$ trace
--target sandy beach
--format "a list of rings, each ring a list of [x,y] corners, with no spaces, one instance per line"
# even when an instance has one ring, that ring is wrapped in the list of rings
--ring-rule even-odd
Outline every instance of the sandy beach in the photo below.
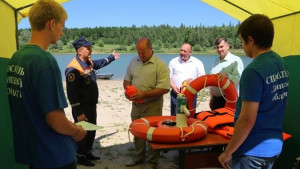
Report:
[[[132,141],[134,136],[128,133],[128,128],[131,122],[130,114],[131,108],[131,102],[126,99],[124,95],[124,91],[122,85],[123,81],[119,80],[102,80],[98,79],[97,81],[99,90],[99,96],[97,108],[97,125],[105,127],[97,131],[93,148],[93,153],[97,156],[101,157],[100,161],[95,161],[96,165],[95,167],[87,167],[78,165],[78,169],[124,169],[142,169],[145,164],[141,164],[133,167],[125,167],[126,160],[133,156],[134,148]],[[166,153],[161,152],[161,157],[159,162],[158,169],[173,169],[178,168],[178,151],[170,151]],[[198,103],[200,102],[199,106],[198,106],[196,111],[209,110],[207,93],[202,95],[204,96],[198,94]],[[169,93],[164,95],[164,100],[163,115],[167,116],[170,115],[170,96]],[[69,107],[65,109],[66,114],[69,120],[73,121],[70,104]],[[203,92],[207,92],[204,89]]]

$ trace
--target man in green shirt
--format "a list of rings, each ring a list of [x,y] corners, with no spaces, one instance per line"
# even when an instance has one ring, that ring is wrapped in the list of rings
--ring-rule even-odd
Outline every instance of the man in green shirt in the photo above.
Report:
[[[134,85],[137,89],[137,93],[131,96],[126,96],[126,98],[132,101],[131,119],[133,121],[140,118],[151,116],[162,116],[163,99],[163,95],[169,92],[170,86],[169,70],[166,64],[159,58],[153,54],[152,44],[150,40],[146,38],[142,38],[137,41],[136,48],[139,56],[133,58],[130,63],[127,69],[123,84],[124,89],[129,85]],[[134,138],[135,144],[135,152],[134,157],[130,160],[126,162],[126,166],[130,167],[144,162],[146,150],[146,142],[143,140],[136,137]],[[149,154],[149,158],[148,163],[146,169],[154,169],[157,167],[160,154],[159,155],[159,151],[155,151],[148,145]],[[142,100],[142,102],[134,102],[134,101]]]

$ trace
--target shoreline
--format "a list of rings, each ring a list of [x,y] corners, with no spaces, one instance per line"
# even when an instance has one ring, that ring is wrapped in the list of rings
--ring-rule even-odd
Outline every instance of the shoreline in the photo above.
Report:
[[[197,52],[193,51],[192,55],[205,55],[214,56],[218,55],[215,51],[214,49],[214,51],[202,52]],[[232,50],[231,53],[238,56],[246,56],[244,52],[243,53],[242,49],[234,49],[236,50]],[[51,54],[55,55],[66,54],[71,54],[75,56],[76,54],[75,50],[74,52],[53,52],[51,51],[50,50]],[[155,52],[154,50],[155,54],[165,54],[176,55],[177,57],[178,53],[179,52]],[[93,50],[92,55],[95,54],[106,54],[108,55],[112,53],[110,52],[104,52],[94,51]],[[133,54],[137,55],[137,53],[135,52],[129,52],[115,51],[117,52],[121,54],[121,55],[124,54]]]

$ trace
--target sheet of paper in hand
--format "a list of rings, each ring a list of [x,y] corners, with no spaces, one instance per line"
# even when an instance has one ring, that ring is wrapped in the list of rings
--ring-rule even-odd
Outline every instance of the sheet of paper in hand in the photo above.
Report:
[[[89,131],[98,130],[103,128],[104,127],[100,126],[84,121],[81,121],[74,124],[79,125],[81,125],[82,126],[84,130]]]

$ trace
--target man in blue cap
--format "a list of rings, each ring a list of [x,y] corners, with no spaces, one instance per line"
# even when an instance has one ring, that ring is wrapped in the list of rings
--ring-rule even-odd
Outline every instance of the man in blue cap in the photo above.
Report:
[[[98,102],[98,89],[95,70],[99,69],[109,64],[120,57],[120,54],[114,52],[106,58],[95,60],[91,60],[92,46],[94,43],[89,41],[86,37],[82,36],[73,43],[74,48],[76,49],[77,55],[69,64],[65,72],[66,78],[67,95],[72,108],[72,114],[75,122],[84,121],[94,124],[96,124],[97,114],[96,109],[96,105]],[[100,158],[93,155],[91,152],[95,136],[95,131],[88,131],[86,138],[81,141],[76,144],[78,144],[77,157],[77,163],[82,165],[89,166],[94,166],[96,165],[90,161],[93,160],[99,160]]]

